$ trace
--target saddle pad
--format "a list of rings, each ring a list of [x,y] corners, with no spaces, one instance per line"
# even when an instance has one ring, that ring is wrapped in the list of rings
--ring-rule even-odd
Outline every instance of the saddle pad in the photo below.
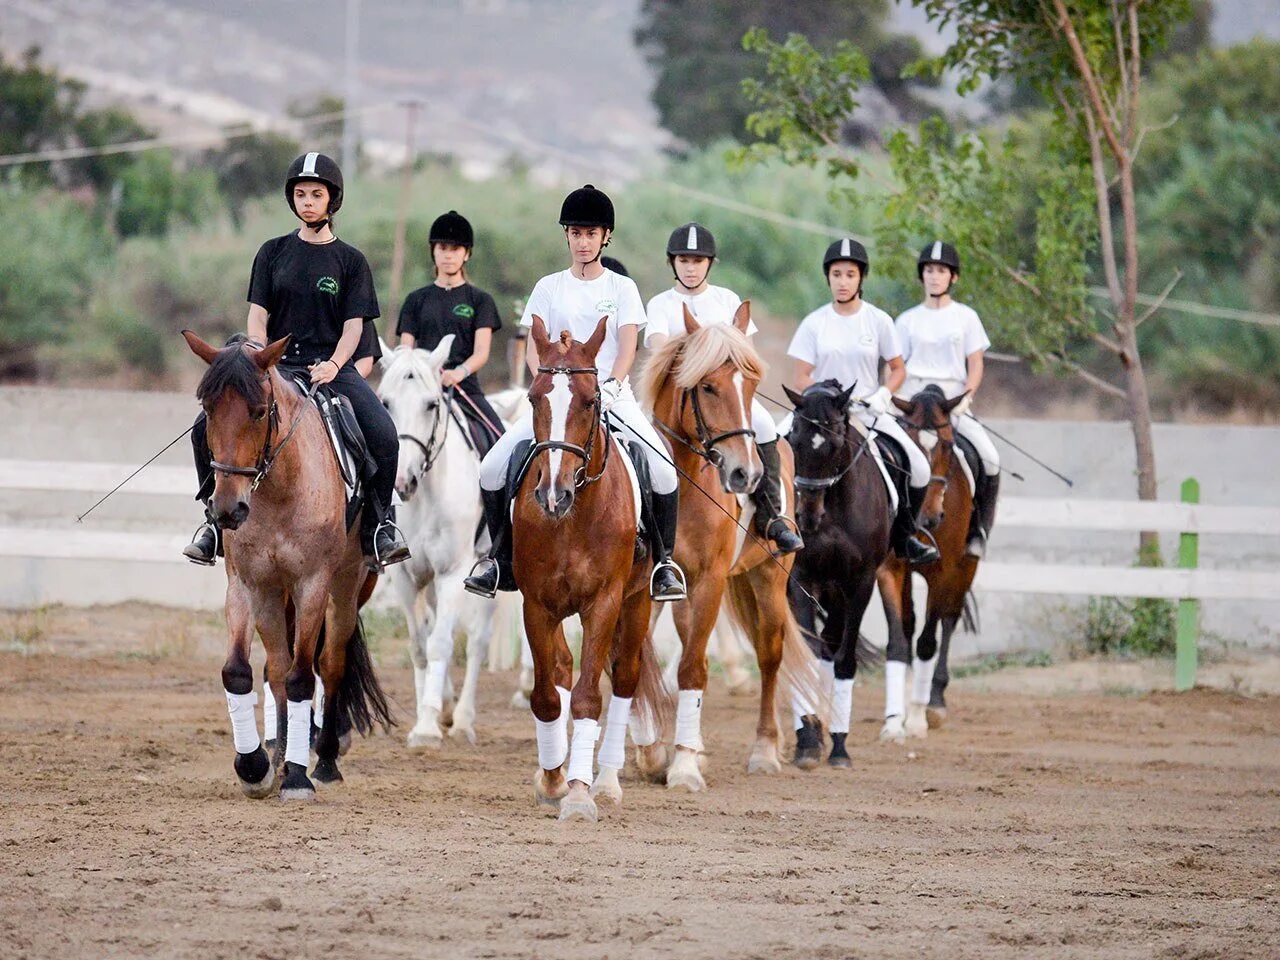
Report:
[[[628,444],[624,443],[617,435],[610,431],[609,433],[610,439],[625,466],[630,483],[633,499],[634,517],[636,528],[638,533],[643,529],[641,489],[635,465],[628,449]]]
[[[752,498],[745,494],[737,494],[736,498],[740,509],[734,556],[734,567],[740,562],[747,544],[747,530],[755,532],[754,521],[756,507]],[[793,505],[790,501],[787,486],[783,484],[781,490],[781,516],[791,517]]]
[[[979,457],[976,449],[968,439],[956,432],[955,436],[957,446],[963,454],[959,457],[961,469],[968,482],[971,497],[976,496],[976,482],[973,465],[978,462]]]

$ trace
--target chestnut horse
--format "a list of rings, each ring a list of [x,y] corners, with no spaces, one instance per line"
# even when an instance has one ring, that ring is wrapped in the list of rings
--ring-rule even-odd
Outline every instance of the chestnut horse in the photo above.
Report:
[[[794,557],[773,558],[759,539],[748,539],[735,521],[751,524],[748,497],[764,474],[750,427],[751,400],[765,372],[764,362],[744,334],[750,321],[749,302],[741,303],[732,324],[699,325],[686,306],[684,313],[686,335],[672,338],[655,351],[643,370],[643,393],[659,429],[673,440],[673,458],[680,474],[679,529],[675,558],[687,576],[688,598],[673,604],[673,619],[683,647],[678,672],[679,693],[673,755],[667,767],[665,744],[642,745],[637,736],[637,765],[642,774],[693,791],[705,789],[700,713],[707,682],[707,646],[727,589],[729,614],[753,641],[761,674],[761,695],[756,739],[747,763],[749,773],[781,771],[777,710],[779,678],[815,702],[819,684],[816,661],[803,638],[787,600],[787,584]],[[792,452],[781,439],[783,504],[794,504]]]
[[[540,366],[528,393],[533,409],[534,443],[524,462],[513,507],[513,573],[523,597],[524,621],[535,668],[530,703],[535,718],[539,763],[534,785],[538,802],[559,805],[559,820],[597,820],[596,795],[621,802],[618,774],[625,761],[625,739],[634,698],[637,712],[647,724],[660,724],[663,696],[661,673],[648,636],[650,557],[636,555],[641,506],[617,440],[607,431],[595,359],[607,331],[604,317],[586,344],[573,341],[567,330],[551,342],[542,319],[534,316],[531,334]],[[613,690],[599,759],[600,777],[592,784],[595,744],[600,735],[601,673],[609,665]],[[573,661],[562,622],[576,613],[582,622],[581,672],[571,692]],[[572,747],[567,741],[563,713],[568,708],[573,716]]]
[[[931,467],[931,483],[921,508],[921,525],[933,534],[941,559],[916,569],[927,585],[925,623],[911,650],[915,624],[911,577],[905,564],[893,556],[881,571],[880,588],[887,604],[898,597],[904,631],[900,639],[891,635],[886,655],[886,717],[880,739],[903,742],[906,736],[926,737],[928,728],[940,726],[946,715],[944,692],[948,678],[946,663],[951,638],[960,619],[972,622],[966,603],[979,561],[966,552],[973,505],[972,492],[962,466],[962,454],[956,451],[951,412],[966,395],[948,399],[938,387],[930,385],[907,402],[895,397],[894,403],[904,415],[904,429],[928,454]],[[912,665],[912,681],[904,715],[897,705],[901,703],[908,658]]]
[[[357,614],[377,579],[365,566],[357,522],[346,528],[344,483],[319,411],[276,369],[288,343],[288,336],[259,350],[242,341],[218,350],[189,331],[182,332],[192,351],[210,366],[196,390],[206,415],[216,483],[210,506],[222,531],[228,580],[225,610],[230,645],[222,673],[236,748],[235,769],[244,793],[257,799],[270,794],[283,763],[282,800],[313,800],[316,788],[307,774],[317,662],[323,686],[323,720],[315,746],[318,761],[311,777],[322,786],[342,781],[337,764],[342,729],[353,726],[367,733],[374,719],[390,726],[389,706],[375,676]],[[256,700],[249,655],[255,627],[266,649],[268,678],[276,703],[275,757],[270,760],[260,742],[254,712]]]

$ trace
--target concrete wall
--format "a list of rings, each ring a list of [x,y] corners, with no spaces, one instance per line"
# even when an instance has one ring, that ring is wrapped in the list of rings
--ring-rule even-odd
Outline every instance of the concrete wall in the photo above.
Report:
[[[198,409],[193,397],[175,394],[0,387],[0,457],[8,459],[104,461],[125,464],[139,464],[188,426]],[[220,570],[127,561],[55,561],[0,557],[0,606],[20,606],[43,602],[104,602],[133,598],[197,607],[220,606],[225,580]],[[1133,498],[1135,485],[1131,435],[1125,424],[997,419],[990,425],[1074,479],[1072,490],[999,442],[1005,467],[1026,479],[1005,478],[1005,491],[1023,497]],[[1162,425],[1155,428],[1161,498],[1176,499],[1182,479],[1193,475],[1201,481],[1203,502],[1280,506],[1280,427]],[[960,650],[973,653],[1051,644],[1073,628],[1070,610],[1081,605],[1060,597],[989,595],[981,598],[982,633],[958,642]],[[1125,565],[1132,561],[1136,542],[1129,534],[996,528],[990,554],[1004,561],[1104,562]],[[85,528],[189,535],[201,517],[197,505],[182,498],[121,494],[112,498],[85,522]],[[0,525],[70,529],[97,495],[0,490]],[[1280,645],[1280,602],[1206,602],[1205,629],[1232,641],[1261,646]],[[1206,535],[1201,538],[1202,565],[1280,569],[1280,536],[1232,537]],[[189,446],[184,439],[159,460],[163,465],[190,466]],[[883,633],[877,612],[866,626],[873,639]],[[1176,549],[1176,536],[1164,542],[1167,557]]]

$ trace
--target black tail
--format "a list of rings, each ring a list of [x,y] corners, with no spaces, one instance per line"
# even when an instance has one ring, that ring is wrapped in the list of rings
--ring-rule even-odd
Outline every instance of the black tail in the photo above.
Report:
[[[337,695],[336,712],[339,731],[354,729],[367,736],[372,730],[375,723],[380,723],[386,732],[395,724],[388,699],[377,678],[365,639],[362,621],[357,617],[356,626],[346,646],[344,674]],[[325,641],[325,628],[322,624],[317,646],[317,657]]]

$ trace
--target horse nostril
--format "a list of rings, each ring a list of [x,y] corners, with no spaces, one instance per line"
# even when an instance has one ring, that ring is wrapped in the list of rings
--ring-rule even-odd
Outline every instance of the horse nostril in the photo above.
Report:
[[[729,486],[733,492],[743,492],[747,490],[749,481],[749,477],[747,471],[741,467],[736,467],[729,473]]]

